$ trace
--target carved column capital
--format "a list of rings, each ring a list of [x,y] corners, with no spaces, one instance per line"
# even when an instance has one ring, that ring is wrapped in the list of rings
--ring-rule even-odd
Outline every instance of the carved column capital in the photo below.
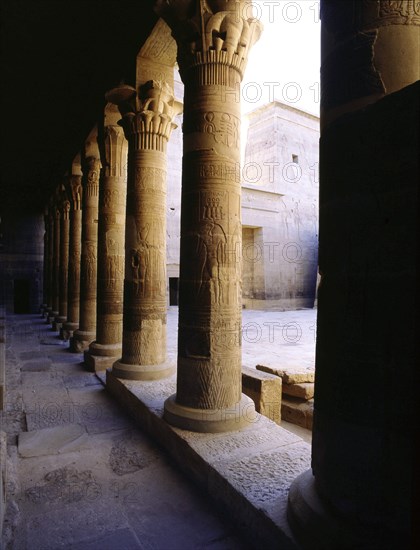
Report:
[[[84,175],[83,179],[84,189],[88,197],[89,196],[98,196],[99,188],[99,179],[100,173],[101,163],[99,158],[95,156],[89,156],[84,159],[82,166],[83,175]]]
[[[121,114],[123,118],[119,123],[123,128],[126,137],[129,142],[131,150],[148,150],[165,151],[167,142],[172,131],[176,126],[173,120],[183,107],[174,99],[171,89],[165,82],[150,80],[140,87],[138,93],[134,88],[124,85],[110,91],[107,95],[107,100],[118,105]]]
[[[71,201],[71,205],[73,210],[81,210],[82,204],[82,192],[83,194],[82,185],[82,175],[70,175],[68,182],[68,194]]]
[[[178,45],[178,62],[182,79],[190,69],[198,68],[202,73],[202,84],[225,84],[229,82],[229,76],[225,73],[229,69],[233,69],[238,73],[241,81],[246,67],[250,49],[259,38],[262,31],[262,25],[260,21],[248,16],[249,12],[248,8],[253,4],[247,0],[200,0],[196,4],[195,11],[191,5],[188,11],[193,12],[192,16],[186,16],[188,12],[184,3],[184,10],[180,9],[179,2],[166,3],[162,2],[156,2],[156,10],[172,29],[173,35]]]

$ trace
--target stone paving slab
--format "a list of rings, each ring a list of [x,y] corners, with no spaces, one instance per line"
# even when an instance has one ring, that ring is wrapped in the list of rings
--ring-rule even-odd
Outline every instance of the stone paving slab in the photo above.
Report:
[[[20,432],[18,440],[18,452],[21,457],[30,457],[64,453],[82,449],[86,444],[88,437],[84,428],[78,424],[70,424],[28,432]]]
[[[43,359],[45,360],[33,361],[25,362],[21,367],[21,371],[24,372],[37,372],[46,371],[50,370],[51,366],[51,362],[48,358],[47,360]]]

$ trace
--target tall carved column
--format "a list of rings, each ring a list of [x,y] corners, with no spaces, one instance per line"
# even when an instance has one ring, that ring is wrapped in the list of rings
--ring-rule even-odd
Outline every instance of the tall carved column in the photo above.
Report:
[[[412,548],[420,546],[410,543],[410,532],[419,522],[412,509],[418,458],[414,453],[413,438],[418,422],[418,396],[406,390],[418,375],[418,307],[413,298],[418,290],[418,177],[418,123],[420,80],[420,3],[413,0],[348,1],[321,0],[321,60],[320,218],[319,267],[322,278],[319,288],[316,354],[316,374],[311,469],[294,480],[289,493],[289,519],[304,548],[351,549]]]
[[[96,337],[96,307],[97,273],[98,203],[100,166],[99,151],[97,143],[97,133],[95,128],[89,137],[85,145],[82,167],[83,176],[82,180],[83,192],[82,229],[81,265],[80,278],[80,315],[79,328],[74,332],[70,342],[70,351],[75,352],[83,352]]]
[[[63,323],[67,320],[68,304],[68,274],[69,252],[69,243],[70,221],[69,215],[70,209],[70,203],[67,197],[65,186],[63,185],[61,191],[61,202],[60,206],[61,212],[60,243],[60,264],[59,287],[59,315],[54,319],[53,328],[58,331],[62,328]]]
[[[165,417],[168,422],[181,428],[207,432],[217,432],[237,429],[252,421],[255,415],[254,402],[241,393],[241,247],[240,106],[237,96],[250,48],[259,37],[261,28],[257,20],[245,18],[245,2],[230,1],[222,2],[196,3],[196,15],[188,21],[178,21],[177,1],[171,8],[163,8],[162,16],[168,21],[178,45],[178,60],[182,80],[185,85],[183,130],[184,140],[181,216],[181,241],[177,393],[165,402]]]
[[[105,110],[101,162],[102,160],[102,171],[100,180],[98,237],[97,324],[96,340],[90,344],[89,350],[85,351],[85,364],[92,370],[104,370],[112,365],[117,358],[121,357],[122,345],[124,258],[125,215],[126,203],[126,176],[128,143],[124,136],[124,130],[117,124],[120,117],[117,107],[109,103]]]
[[[54,229],[53,236],[53,261],[52,284],[52,310],[49,316],[49,322],[53,324],[55,317],[58,317],[59,305],[59,287],[60,265],[60,236],[61,216],[57,194],[56,195],[53,210],[53,225]]]
[[[69,179],[68,186],[68,194],[71,204],[70,215],[69,256],[68,271],[68,295],[67,299],[68,303],[67,321],[64,323],[60,334],[63,339],[69,340],[79,325],[80,297],[80,276],[81,254],[82,214],[82,176],[79,159],[72,163],[72,173]]]
[[[108,100],[118,105],[123,118],[121,122],[129,145],[125,248],[125,268],[122,359],[113,364],[112,372],[115,376],[128,379],[149,380],[165,377],[174,371],[174,367],[167,362],[166,339],[166,152],[167,142],[174,124],[172,120],[175,115],[174,100],[168,85],[151,80],[140,87],[138,97],[135,89],[124,85],[108,93]]]

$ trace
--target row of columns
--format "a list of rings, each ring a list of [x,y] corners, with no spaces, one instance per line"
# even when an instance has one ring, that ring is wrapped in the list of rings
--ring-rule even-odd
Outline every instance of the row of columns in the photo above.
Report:
[[[319,298],[315,411],[311,470],[296,479],[290,490],[288,514],[291,525],[305,548],[366,548],[409,547],[411,477],[406,471],[411,455],[410,399],[394,399],[392,380],[412,378],[414,330],[410,323],[386,323],[390,310],[399,313],[398,319],[412,319],[415,271],[412,264],[415,220],[411,206],[417,202],[413,147],[393,110],[400,110],[411,132],[410,114],[404,110],[404,101],[414,101],[415,89],[409,85],[419,79],[419,53],[420,9],[415,1],[393,2],[386,0],[367,2],[322,0],[322,123],[320,171],[321,204],[320,265],[322,276]],[[179,68],[185,85],[184,146],[182,189],[180,287],[177,393],[165,403],[165,420],[179,427],[202,431],[229,430],[243,425],[247,403],[241,395],[240,376],[240,241],[240,181],[236,172],[239,150],[240,122],[235,88],[241,80],[249,48],[258,36],[258,24],[243,17],[243,1],[213,0],[192,3],[176,0],[158,3],[177,43]],[[165,150],[174,113],[170,90],[148,78],[135,88],[121,86],[109,94],[108,101],[118,104],[129,148],[127,210],[125,229],[125,263],[122,358],[114,363],[110,376],[148,380],[169,374],[165,353],[165,307],[161,282],[165,280],[164,253],[164,237],[159,229],[164,226]],[[50,313],[60,308],[56,284],[60,236],[56,204],[52,202],[46,214],[46,311]],[[401,134],[395,139],[392,125],[383,124],[383,135],[359,135],[357,125],[367,133],[386,112]],[[97,317],[111,311],[101,293],[106,262],[99,264]],[[216,220],[205,206],[211,197],[219,198],[220,214]],[[99,219],[106,234],[109,212],[99,210]],[[355,367],[365,383],[353,385]],[[110,252],[102,237],[97,253]],[[390,143],[395,160],[388,175]],[[83,247],[82,271],[86,271],[87,247]],[[390,255],[389,244],[393,238],[397,244]],[[87,294],[81,293],[81,312]],[[353,303],[363,297],[359,310]],[[397,351],[386,345],[394,340]],[[375,398],[366,388],[376,388]]]
[[[237,99],[237,89],[242,79],[249,50],[260,34],[260,23],[238,12],[238,3],[228,1],[219,9],[219,4],[197,7],[192,19],[185,21],[173,7],[164,7],[161,14],[170,26],[160,19],[153,40],[170,41],[171,46],[160,60],[155,58],[156,47],[150,41],[141,49],[135,88],[123,84],[107,93],[104,120],[89,136],[80,155],[52,200],[46,216],[45,301],[49,320],[65,339],[70,339],[70,352],[84,352],[85,364],[94,371],[112,366],[109,376],[138,380],[152,380],[170,376],[175,370],[175,364],[168,362],[166,340],[166,150],[181,104],[173,98],[173,75],[176,51],[181,75],[185,85],[184,148],[182,188],[179,324],[177,392],[165,403],[165,419],[180,428],[214,432],[235,429],[249,422],[255,412],[253,402],[241,393],[241,209],[239,167],[240,157],[240,105]],[[222,215],[218,216],[204,205],[217,198]],[[196,30],[200,28],[201,38],[197,43]],[[155,79],[157,67],[163,78]],[[152,51],[153,67],[147,57]]]

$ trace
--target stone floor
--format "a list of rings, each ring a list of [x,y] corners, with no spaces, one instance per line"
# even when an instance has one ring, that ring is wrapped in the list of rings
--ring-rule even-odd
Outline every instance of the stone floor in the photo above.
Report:
[[[8,501],[4,532],[5,549],[135,549],[245,549],[249,547],[227,518],[219,516],[217,507],[180,473],[167,455],[136,428],[108,395],[95,375],[85,371],[81,362],[83,355],[69,353],[66,346],[39,316],[8,316],[6,327],[7,401],[6,410],[2,413],[0,429],[8,434]],[[293,363],[314,361],[314,330],[316,310],[292,312],[258,312],[246,310],[243,316],[243,364],[249,366],[281,359]],[[168,316],[168,355],[176,355],[177,308],[171,307]],[[298,435],[310,442],[310,432],[298,428]],[[282,425],[296,432],[296,426]]]

